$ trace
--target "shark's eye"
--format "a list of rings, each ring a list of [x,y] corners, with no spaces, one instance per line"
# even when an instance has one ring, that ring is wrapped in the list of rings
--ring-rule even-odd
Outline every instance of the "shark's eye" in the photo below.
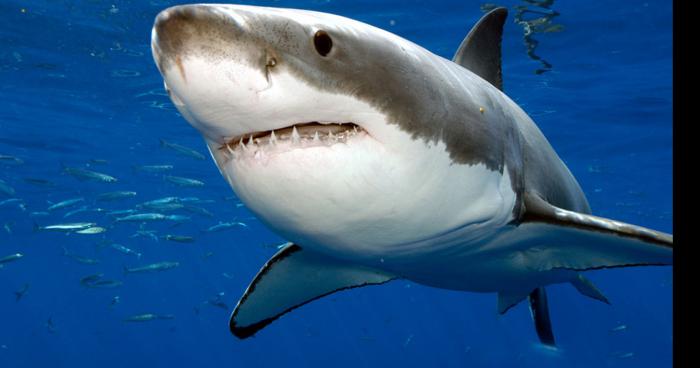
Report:
[[[320,30],[315,33],[314,38],[314,45],[318,53],[322,56],[327,56],[330,52],[332,48],[333,44],[331,37],[324,31]]]

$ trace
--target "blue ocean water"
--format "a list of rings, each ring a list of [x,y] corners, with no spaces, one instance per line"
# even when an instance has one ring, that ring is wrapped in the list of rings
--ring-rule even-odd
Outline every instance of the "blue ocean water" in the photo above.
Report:
[[[0,191],[0,257],[20,252],[25,257],[0,268],[0,367],[159,367],[163,366],[304,367],[460,367],[464,366],[575,367],[663,367],[672,365],[672,267],[614,269],[586,273],[612,301],[611,307],[581,296],[569,285],[548,286],[550,308],[559,350],[544,349],[537,341],[527,306],[523,302],[505,315],[496,315],[496,295],[439,290],[404,281],[347,291],[315,301],[281,318],[251,339],[239,341],[227,330],[230,311],[258,269],[284,240],[264,227],[236,198],[210,159],[198,160],[161,146],[161,140],[190,147],[208,156],[200,135],[182,119],[169,101],[150,53],[150,33],[155,14],[177,1],[3,0],[0,4],[0,156],[0,180],[13,189]],[[625,1],[607,2],[511,0],[496,3],[510,9],[503,42],[504,91],[530,114],[584,188],[595,214],[664,231],[672,232],[672,4],[667,1]],[[241,2],[248,4],[311,9],[343,15],[384,28],[449,58],[488,4],[468,1],[279,0]],[[168,212],[192,217],[188,222],[148,224],[114,223],[108,211],[132,209],[139,203],[168,196],[197,197],[196,209]],[[102,234],[86,235],[34,230],[35,226],[90,221],[108,229]],[[180,187],[135,166],[168,164],[174,168],[166,174],[203,180],[205,187]],[[85,168],[117,177],[117,183],[82,181],[64,172],[64,167]],[[178,268],[154,274],[125,274],[122,269],[162,261],[180,262]],[[85,287],[80,279],[93,274],[123,283],[112,288]],[[136,197],[114,201],[98,201],[99,193],[134,190]],[[173,317],[138,323],[123,321],[129,317],[149,313]],[[221,232],[202,232],[221,221],[246,223]],[[85,198],[70,208],[48,211],[50,204],[73,198]],[[193,236],[193,243],[178,243],[158,237],[167,234]],[[64,255],[64,249],[100,262],[91,266]],[[142,254],[141,258],[116,251],[114,242]],[[138,230],[155,230],[157,237],[136,236]],[[84,205],[89,210],[64,217]]]

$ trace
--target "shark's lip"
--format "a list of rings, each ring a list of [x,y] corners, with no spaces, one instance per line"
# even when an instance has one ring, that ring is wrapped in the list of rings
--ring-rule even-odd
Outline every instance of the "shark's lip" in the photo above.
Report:
[[[288,127],[272,130],[252,132],[236,136],[227,140],[218,148],[221,150],[233,150],[246,147],[253,144],[258,145],[273,145],[278,143],[287,142],[297,143],[303,141],[331,144],[339,142],[344,142],[348,138],[360,134],[366,134],[366,131],[360,126],[351,122],[340,123],[336,122],[325,122],[314,121],[309,122],[293,124]]]

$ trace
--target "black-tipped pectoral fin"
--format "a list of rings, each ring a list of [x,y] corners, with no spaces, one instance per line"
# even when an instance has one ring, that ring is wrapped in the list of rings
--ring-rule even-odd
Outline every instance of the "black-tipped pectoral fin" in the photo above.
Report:
[[[307,251],[292,243],[288,243],[265,264],[251,283],[238,303],[230,318],[230,330],[237,337],[243,339],[251,336],[281,316],[307,303],[338,291],[369,285],[383,284],[397,277],[373,269],[344,262],[315,252]]]
[[[582,271],[605,268],[653,265],[673,265],[673,239],[672,235],[633,225],[596,216],[569,211],[553,206],[534,194],[526,193],[524,197],[524,213],[517,225],[524,236],[516,243],[520,253],[524,255],[529,268],[538,271],[546,271],[554,269],[565,269]]]

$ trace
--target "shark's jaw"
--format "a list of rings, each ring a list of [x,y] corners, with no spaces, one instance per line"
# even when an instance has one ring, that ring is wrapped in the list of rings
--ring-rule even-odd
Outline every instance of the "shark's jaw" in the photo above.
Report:
[[[419,139],[403,129],[377,104],[359,98],[343,84],[339,84],[334,67],[357,69],[357,78],[367,78],[361,65],[352,65],[354,55],[319,55],[313,45],[314,34],[321,28],[339,39],[363,34],[368,26],[337,17],[321,18],[315,13],[289,10],[285,12],[240,6],[172,7],[159,15],[153,31],[153,54],[173,102],[183,116],[204,136],[219,169],[243,203],[267,225],[290,241],[334,256],[362,260],[372,263],[391,262],[390,257],[439,250],[430,239],[457,229],[470,233],[459,239],[480,238],[491,226],[498,226],[510,220],[515,199],[508,176],[483,164],[468,165],[453,162],[442,141]],[[398,43],[412,52],[423,53],[416,45]],[[342,62],[337,66],[326,65],[336,57]],[[337,50],[342,53],[343,44],[338,41]],[[392,104],[392,98],[380,98]]]
[[[312,122],[293,125],[282,129],[255,132],[236,136],[224,143],[218,150],[224,150],[234,157],[245,157],[276,154],[290,150],[314,147],[325,147],[337,144],[351,144],[353,139],[364,139],[367,134],[363,128],[353,123]]]

